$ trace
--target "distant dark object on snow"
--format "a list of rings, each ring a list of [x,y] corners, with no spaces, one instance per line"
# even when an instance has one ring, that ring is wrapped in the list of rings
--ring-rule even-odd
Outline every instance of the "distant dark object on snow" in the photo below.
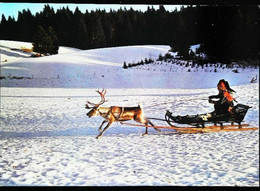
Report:
[[[257,80],[257,74],[255,78],[253,77],[250,82],[251,83],[255,83]]]

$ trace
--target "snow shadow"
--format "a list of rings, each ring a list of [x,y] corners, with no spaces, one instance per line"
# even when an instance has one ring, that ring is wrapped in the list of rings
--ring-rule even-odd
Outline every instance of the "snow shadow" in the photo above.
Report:
[[[89,131],[88,128],[73,128],[65,130],[45,131],[25,132],[9,132],[1,131],[0,134],[0,138],[28,138],[43,137],[48,136],[46,137],[71,136],[82,136],[93,135],[95,134],[91,132],[93,131]]]
[[[12,132],[0,131],[0,139],[5,138],[27,138],[48,137],[59,137],[66,136],[64,137],[79,136],[91,136],[95,137],[99,134],[98,129],[98,127],[93,128],[89,128],[88,127],[84,128],[74,128],[63,130],[46,131],[24,132]],[[120,136],[118,135],[124,136],[128,136],[131,134],[136,134],[136,135],[141,137],[144,132],[145,128],[135,127],[122,127],[118,126],[120,127],[111,127],[107,130],[103,136]],[[170,136],[181,133],[179,133],[175,131],[171,131],[168,129],[161,129],[161,132],[158,132],[151,128],[148,131],[148,135],[146,136],[153,135],[157,135]]]
[[[8,51],[1,49],[1,54],[13,57],[27,58],[31,56],[31,54],[20,51],[14,52],[16,51]]]

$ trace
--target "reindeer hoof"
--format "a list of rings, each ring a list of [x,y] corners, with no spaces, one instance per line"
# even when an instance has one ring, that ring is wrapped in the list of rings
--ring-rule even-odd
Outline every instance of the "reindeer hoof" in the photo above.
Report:
[[[102,137],[99,135],[95,138],[98,139]]]
[[[160,132],[162,131],[158,128],[153,128],[157,131]]]
[[[148,133],[143,133],[142,136],[148,135]]]

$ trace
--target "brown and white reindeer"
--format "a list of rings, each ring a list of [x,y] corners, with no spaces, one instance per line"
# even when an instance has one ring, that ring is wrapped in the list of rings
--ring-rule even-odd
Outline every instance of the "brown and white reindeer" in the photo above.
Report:
[[[154,126],[151,122],[151,121],[144,117],[142,108],[140,105],[137,107],[121,107],[117,106],[105,107],[101,107],[99,106],[106,102],[105,97],[105,95],[107,91],[103,89],[101,92],[99,90],[95,91],[100,94],[101,98],[101,101],[97,104],[87,101],[85,108],[87,109],[91,109],[86,115],[90,118],[96,116],[100,116],[104,118],[105,119],[101,124],[98,130],[100,134],[95,138],[100,138],[113,122],[117,122],[124,121],[133,120],[137,122],[142,123],[148,126],[148,124]],[[148,134],[148,128],[147,126],[145,132],[143,135]],[[106,122],[109,123],[105,126],[106,127],[102,129],[102,127]],[[159,129],[155,128],[157,131],[161,131]],[[91,106],[88,105],[93,105]]]

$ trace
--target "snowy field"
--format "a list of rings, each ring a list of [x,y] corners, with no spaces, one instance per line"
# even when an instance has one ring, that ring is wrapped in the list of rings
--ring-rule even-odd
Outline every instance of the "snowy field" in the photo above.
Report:
[[[214,106],[207,102],[208,96],[217,94],[216,84],[220,79],[225,78],[236,92],[235,96],[240,103],[252,106],[245,118],[245,122],[255,127],[259,127],[259,81],[250,84],[250,80],[258,74],[258,69],[246,69],[238,68],[239,73],[235,73],[228,69],[214,73],[200,69],[196,72],[187,72],[185,68],[176,65],[174,70],[166,63],[150,66],[148,71],[147,66],[134,69],[122,69],[123,61],[131,62],[146,58],[155,58],[160,54],[164,54],[169,50],[169,46],[145,46],[123,47],[85,51],[63,47],[58,55],[39,58],[22,57],[10,51],[10,46],[17,48],[27,45],[19,42],[1,41],[1,76],[6,76],[1,82],[0,144],[0,186],[7,186],[111,186],[236,186],[259,187],[259,131],[224,132],[204,134],[179,134],[172,130],[163,129],[161,133],[149,128],[149,135],[143,136],[145,128],[141,127],[135,127],[114,123],[105,133],[101,139],[95,138],[98,133],[98,128],[103,119],[99,118],[86,118],[85,101],[97,102],[101,99],[94,90],[106,88],[108,101],[103,106],[136,106],[142,102],[145,116],[164,119],[165,110],[169,110],[178,115],[193,114],[211,112]],[[153,124],[167,126],[166,122],[153,120]],[[11,76],[31,78],[11,79]],[[3,62],[2,57],[7,61]]]

